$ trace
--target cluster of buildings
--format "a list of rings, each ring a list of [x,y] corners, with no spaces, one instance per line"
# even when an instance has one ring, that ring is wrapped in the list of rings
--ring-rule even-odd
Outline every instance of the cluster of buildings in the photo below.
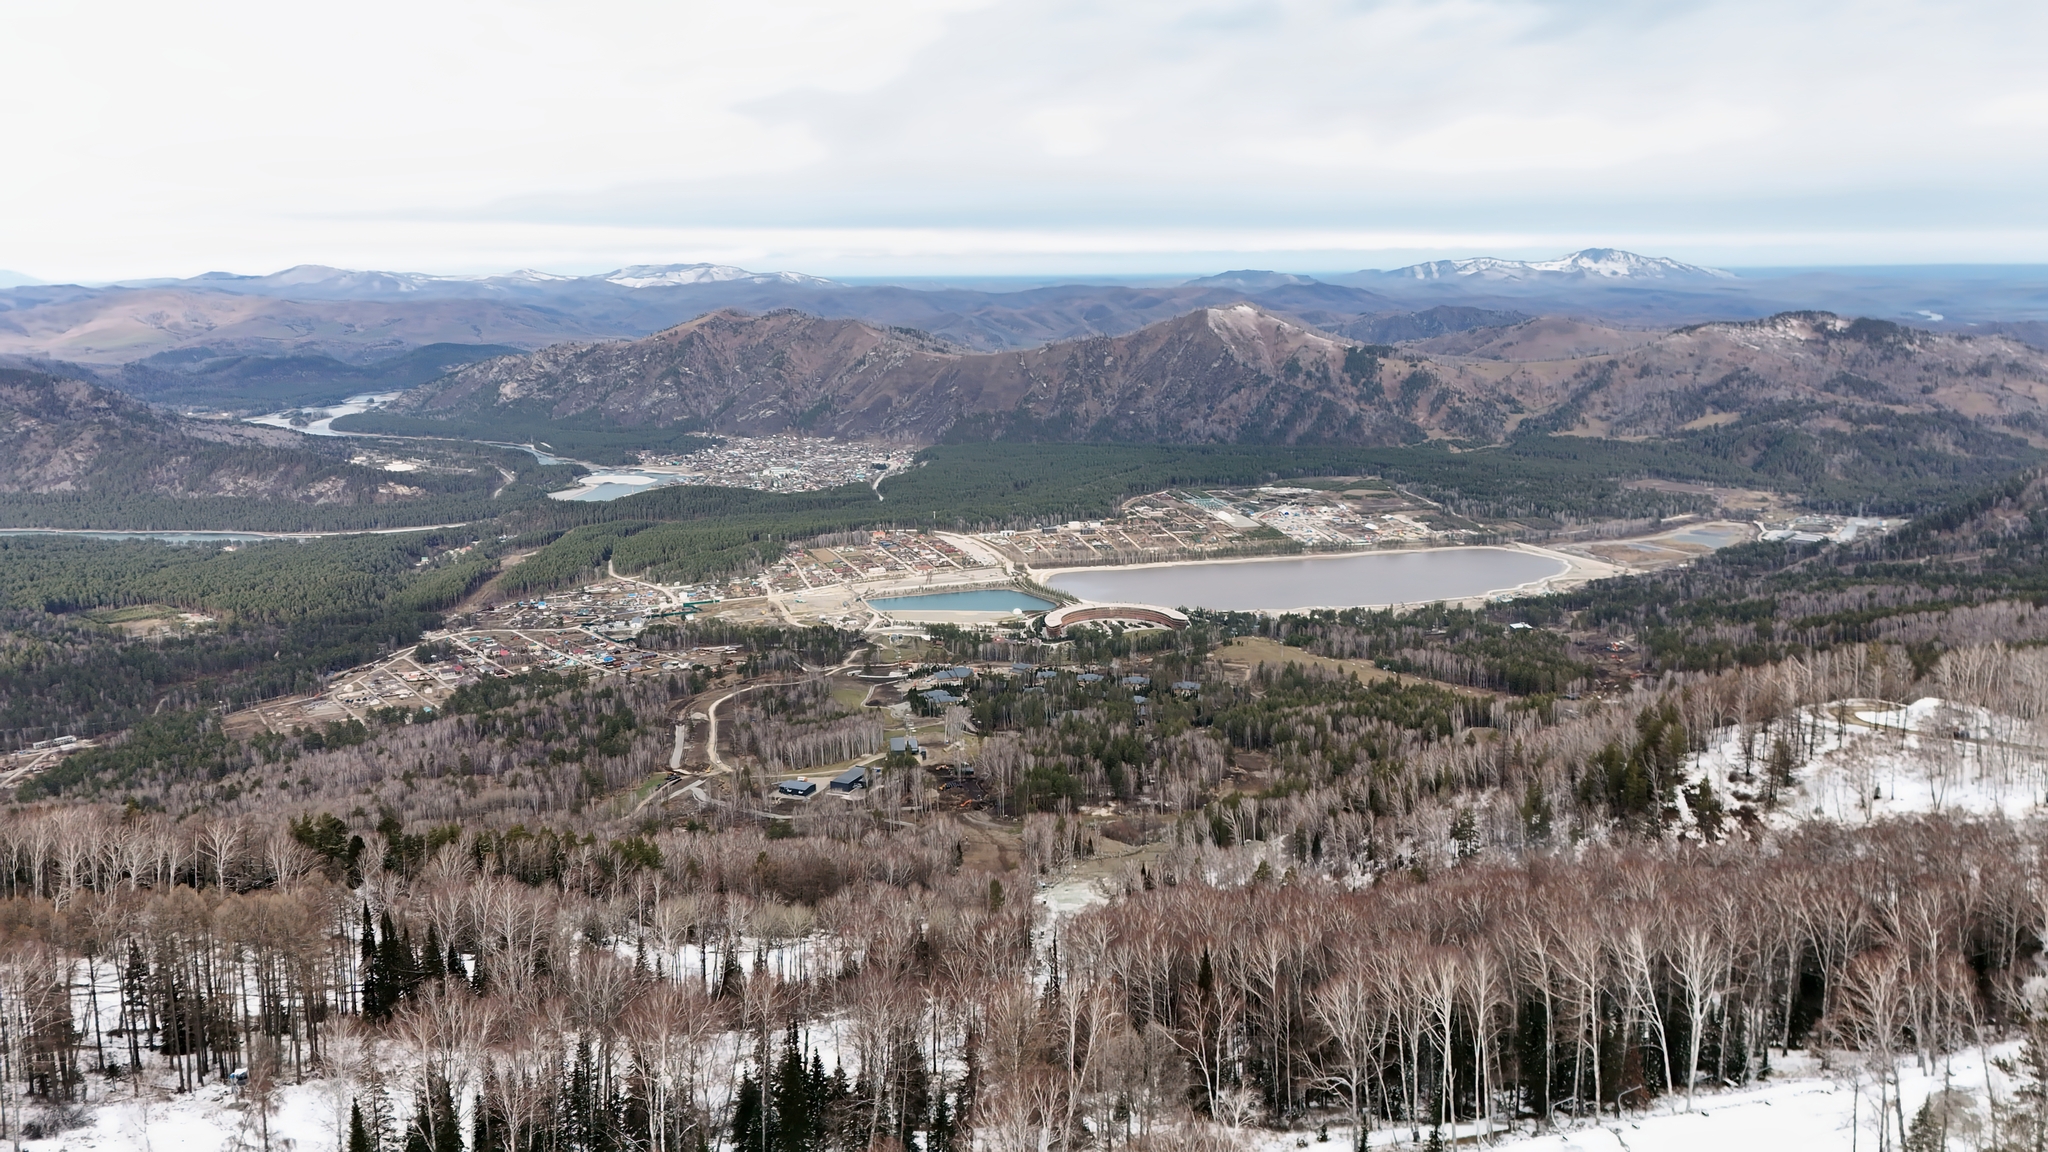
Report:
[[[1433,529],[1421,519],[1421,506],[1386,490],[1334,491],[1297,487],[1271,486],[1237,490],[1161,491],[1129,503],[1120,516],[1107,520],[1075,521],[1028,530],[993,533],[983,538],[1016,560],[1038,568],[1190,557],[1211,553],[1240,551],[1268,530],[1316,548],[1341,548],[1424,543],[1465,535],[1462,531]]]
[[[1903,520],[1814,514],[1800,516],[1774,524],[1768,523],[1761,525],[1761,539],[1765,541],[1789,541],[1797,543],[1848,542],[1861,536],[1890,531],[1903,524]]]
[[[859,534],[866,538],[841,545],[813,549],[798,560],[784,561],[800,572],[807,570],[824,578],[817,583],[852,583],[864,580],[922,576],[943,570],[962,570],[979,566],[956,546],[937,536],[911,531],[875,531]]]
[[[878,476],[908,468],[916,450],[858,441],[780,434],[764,437],[729,437],[720,446],[681,456],[642,454],[642,467],[675,470],[676,482],[775,491],[804,491],[872,481]]]

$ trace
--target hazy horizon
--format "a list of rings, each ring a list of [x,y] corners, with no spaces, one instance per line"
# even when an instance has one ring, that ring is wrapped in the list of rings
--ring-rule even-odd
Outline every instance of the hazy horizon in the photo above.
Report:
[[[1903,0],[1881,13],[1841,0],[1786,8],[1753,0],[1657,4],[1620,0],[1326,0],[1053,7],[1012,0],[898,0],[856,9],[805,0],[734,6],[619,3],[564,7],[367,4],[339,13],[220,0],[195,5],[15,8],[0,47],[17,178],[0,187],[0,266],[54,282],[185,276],[209,269],[274,270],[299,263],[451,273],[703,261],[842,277],[1194,274],[1232,268],[1352,270],[1475,255],[1536,259],[1602,245],[1717,267],[2048,262],[2048,207],[2038,197],[2048,153],[2048,88],[2037,76],[2048,11],[2004,0]]]
[[[1400,265],[1353,268],[1312,268],[1239,265],[1175,271],[1137,270],[1119,274],[1085,272],[912,274],[895,275],[847,273],[828,278],[850,286],[900,285],[911,287],[1027,287],[1035,285],[1084,284],[1140,286],[1178,284],[1190,279],[1239,271],[1272,272],[1320,279],[1391,270],[1430,260],[1457,260],[1481,257],[1526,260],[1555,258],[1566,253],[1529,256],[1501,256],[1497,253],[1431,254]],[[190,280],[209,275],[264,277],[303,267],[329,266],[348,271],[419,275],[463,279],[509,275],[526,270],[565,276],[595,276],[635,265],[711,263],[687,260],[642,260],[619,265],[545,268],[429,269],[411,267],[351,268],[305,261],[264,270],[214,268],[174,275],[65,280],[41,277],[19,269],[0,268],[0,289],[18,286],[56,286],[105,287],[163,280]],[[1714,266],[1743,279],[1771,279],[1810,275],[1829,275],[1913,278],[1947,276],[1963,279],[2007,279],[2030,273],[2048,276],[2048,262],[1967,263],[1931,262],[1920,264],[1847,264]],[[811,271],[800,267],[751,267],[746,270],[759,273]]]

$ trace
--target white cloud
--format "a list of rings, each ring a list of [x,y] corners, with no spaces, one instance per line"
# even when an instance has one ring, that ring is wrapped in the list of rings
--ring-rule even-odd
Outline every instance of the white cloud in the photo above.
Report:
[[[2048,155],[2012,146],[2012,132],[2048,124],[2037,62],[2048,45],[2048,7],[2009,0],[1640,1],[1636,0],[1127,0],[1107,5],[1068,0],[762,0],[728,3],[375,0],[317,7],[220,0],[179,5],[11,5],[0,18],[0,98],[10,110],[7,179],[0,180],[0,265],[63,278],[267,269],[303,260],[447,270],[713,257],[719,235],[792,266],[829,270],[1073,259],[1141,268],[1204,252],[1408,252],[1405,236],[1435,254],[1466,255],[1487,238],[1621,243],[1624,237],[1696,237],[1693,258],[1774,235],[1785,257],[1861,243],[1865,259],[1960,258],[2006,241],[2010,259],[2048,259],[2038,189]],[[1956,253],[1925,252],[1945,235]]]
[[[1102,113],[1095,108],[1064,106],[1040,109],[1027,114],[1023,119],[1026,129],[1036,136],[1045,154],[1058,157],[1078,157],[1091,155],[1100,151],[1106,142]]]
[[[2048,127],[2048,90],[2033,90],[2006,94],[1980,104],[1971,119],[1980,124],[2007,127]]]

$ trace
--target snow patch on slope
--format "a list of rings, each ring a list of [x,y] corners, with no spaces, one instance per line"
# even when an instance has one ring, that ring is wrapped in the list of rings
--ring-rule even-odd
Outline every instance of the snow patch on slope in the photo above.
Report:
[[[1796,783],[1766,820],[1783,827],[1809,818],[1861,824],[1886,817],[1929,814],[2023,817],[2048,806],[2048,733],[2041,724],[1931,697],[1904,704],[1882,701],[1842,701],[1808,710],[1804,719],[1815,735],[1811,758],[1794,772]],[[1725,800],[1731,790],[1760,791],[1775,734],[1761,731],[1749,742],[1739,727],[1719,731],[1696,763],[1695,779],[1703,776]]]

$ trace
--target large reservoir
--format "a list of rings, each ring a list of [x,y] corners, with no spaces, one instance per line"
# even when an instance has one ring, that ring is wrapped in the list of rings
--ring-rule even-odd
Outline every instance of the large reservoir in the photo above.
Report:
[[[1268,611],[1414,604],[1465,599],[1503,591],[1563,574],[1569,566],[1560,558],[1507,548],[1471,547],[1258,560],[1193,562],[1127,568],[1070,570],[1051,575],[1044,581],[1053,588],[1097,603],[1132,603],[1231,611]]]

